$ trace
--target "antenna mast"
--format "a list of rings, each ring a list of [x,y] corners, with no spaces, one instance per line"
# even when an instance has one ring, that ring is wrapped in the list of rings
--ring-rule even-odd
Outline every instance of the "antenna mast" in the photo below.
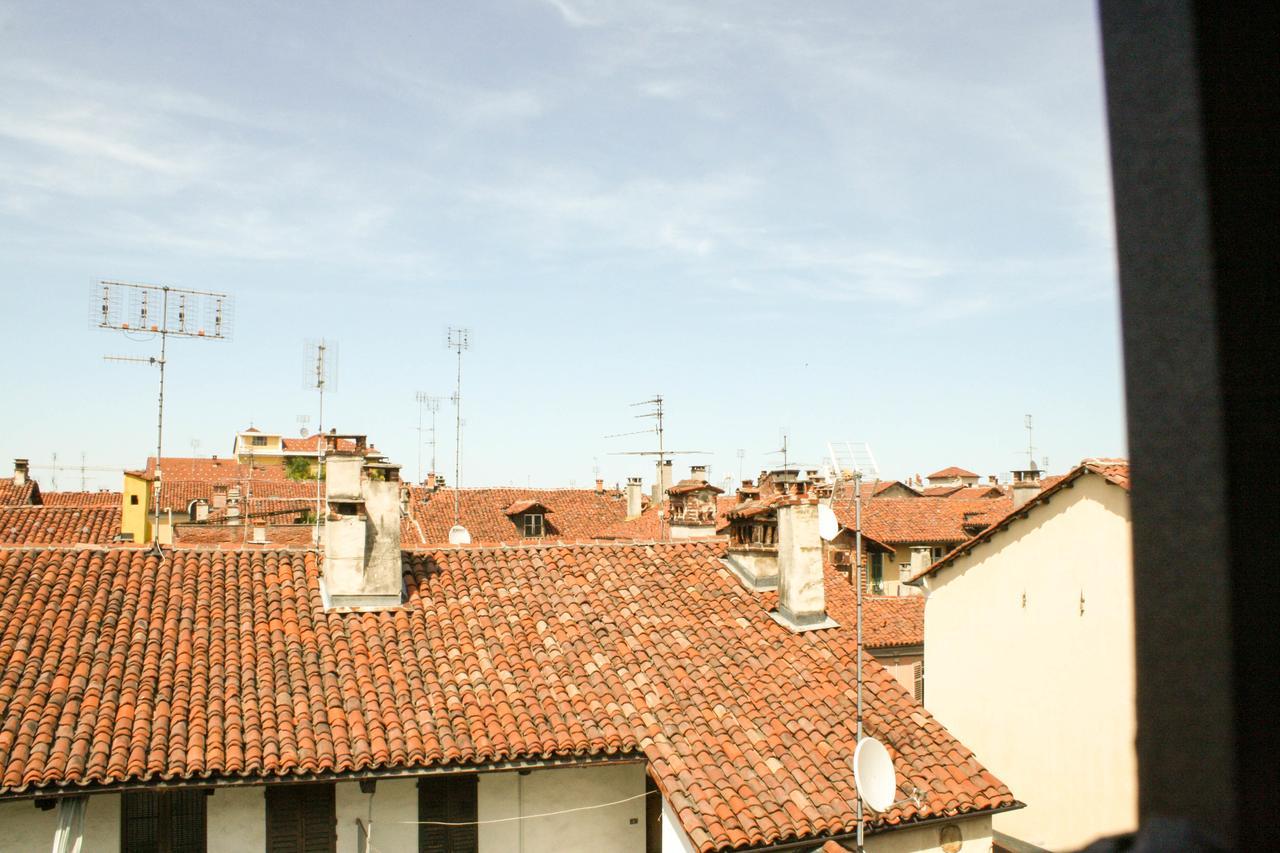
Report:
[[[1034,470],[1036,466],[1034,455],[1036,449],[1033,444],[1033,418],[1031,414],[1026,414],[1024,417],[1024,425],[1028,435],[1028,447],[1027,451],[1028,459],[1028,470]]]
[[[155,477],[152,491],[153,509],[152,546],[159,549],[159,511],[162,482],[163,417],[168,336],[217,340],[228,340],[231,334],[233,307],[231,297],[224,293],[185,289],[168,286],[100,280],[93,288],[91,323],[98,328],[146,335],[160,335],[160,356],[145,358],[108,355],[105,360],[151,364],[159,367],[157,407],[157,436]]]
[[[456,421],[454,497],[455,511],[455,526],[461,526],[460,514],[461,460],[462,428],[461,389],[462,353],[469,348],[470,329],[450,326],[447,330],[447,347],[455,351],[457,356],[457,367],[455,391],[452,398],[455,408],[455,417]]]
[[[423,414],[425,410],[431,412],[430,443],[432,448],[431,459],[431,473],[436,473],[436,416],[441,400],[439,396],[431,396],[422,391],[417,391],[414,398],[418,404],[418,482],[422,483],[422,447],[424,443],[423,438]]]

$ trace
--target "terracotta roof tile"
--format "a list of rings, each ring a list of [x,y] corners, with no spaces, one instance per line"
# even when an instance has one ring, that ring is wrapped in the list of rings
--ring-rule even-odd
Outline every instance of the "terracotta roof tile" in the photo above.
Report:
[[[961,543],[972,536],[975,528],[980,529],[1000,519],[1013,506],[1010,496],[974,499],[946,498],[923,499],[911,498],[875,498],[863,502],[863,532],[877,541],[892,545]],[[834,509],[842,525],[853,528],[854,507],[850,501],[836,502]]]
[[[562,489],[478,488],[460,490],[461,520],[476,544],[518,543],[526,540],[515,516],[527,510],[515,508],[541,506],[548,512],[546,539],[573,541],[589,540],[626,518],[626,497],[617,490]],[[430,544],[443,544],[448,542],[448,531],[454,523],[454,490],[446,488],[433,491],[413,485],[410,489],[410,512],[422,534],[421,541]]]
[[[959,477],[970,478],[979,476],[978,474],[956,466],[950,466],[928,475],[925,479],[930,479]]]
[[[120,531],[121,508],[118,504],[113,507],[43,506],[0,507],[0,543],[20,545],[47,545],[102,544],[110,543]]]
[[[37,482],[29,479],[21,486],[15,485],[13,479],[7,477],[0,480],[0,506],[10,506],[33,505],[41,503],[41,493]]]
[[[696,849],[707,851],[834,835],[852,830],[855,681],[853,623],[796,635],[777,625],[720,561],[722,542],[436,550],[405,554],[408,604],[380,614],[323,612],[313,551],[168,549],[162,559],[141,549],[0,549],[0,793],[46,791],[145,780],[279,777],[298,774],[476,764],[509,759],[641,752]],[[864,663],[866,731],[886,742],[904,785],[924,789],[926,802],[866,816],[873,828],[1014,805],[1013,795],[869,656]]]
[[[90,506],[113,507],[122,507],[122,493],[110,491],[64,491],[62,492],[43,492],[41,496],[41,504],[47,506],[71,506],[86,507]]]

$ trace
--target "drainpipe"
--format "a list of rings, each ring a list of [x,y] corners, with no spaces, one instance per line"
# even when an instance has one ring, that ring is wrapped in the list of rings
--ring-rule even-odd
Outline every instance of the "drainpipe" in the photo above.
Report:
[[[83,846],[84,817],[87,806],[87,796],[77,796],[59,799],[57,809],[57,820],[52,847],[52,853],[81,853]]]

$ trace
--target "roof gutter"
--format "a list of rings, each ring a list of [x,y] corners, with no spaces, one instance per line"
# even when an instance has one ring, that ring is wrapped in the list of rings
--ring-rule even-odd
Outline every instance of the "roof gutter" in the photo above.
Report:
[[[181,789],[237,788],[313,782],[339,782],[495,772],[609,764],[645,763],[647,759],[642,752],[632,751],[612,755],[582,756],[568,756],[561,758],[521,759],[470,765],[462,764],[433,766],[414,769],[400,768],[312,773],[297,773],[280,776],[216,776],[166,780],[156,779],[80,786],[73,783],[59,787],[0,793],[0,802],[28,800],[55,800],[69,797],[137,791]]]
[[[949,816],[941,816],[888,826],[866,832],[866,836],[876,836],[898,831],[957,822],[978,817],[993,815],[1025,808],[1025,804],[1018,800],[1011,804],[996,808]],[[744,848],[755,853],[763,853],[763,851],[793,851],[797,850],[814,851],[827,841],[856,841],[856,831],[792,841],[758,847]]]

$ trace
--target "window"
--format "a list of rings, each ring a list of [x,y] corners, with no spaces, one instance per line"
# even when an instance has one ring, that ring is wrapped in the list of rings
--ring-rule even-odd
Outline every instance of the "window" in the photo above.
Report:
[[[203,853],[206,849],[206,794],[203,789],[144,792],[127,792],[122,796],[121,841],[121,853]]]
[[[266,791],[266,853],[336,853],[336,825],[334,784],[314,784],[267,786]]]
[[[869,568],[868,566],[868,591],[873,594],[884,594],[884,577],[883,564],[885,555],[880,553],[872,553],[868,555]]]
[[[936,562],[941,559],[944,555],[944,548],[939,546],[934,546],[931,551],[932,560]]]
[[[130,505],[139,505],[139,500],[138,495],[134,494],[135,495],[130,495]]]
[[[544,515],[540,513],[526,513],[523,517],[523,524],[524,536],[529,537],[539,537],[543,536],[545,532]]]
[[[923,704],[924,698],[924,686],[923,661],[919,661],[914,664],[914,696],[918,703]]]
[[[419,853],[478,853],[477,811],[477,776],[473,774],[423,777],[418,784]],[[442,823],[467,825],[441,826]]]
[[[267,436],[256,435],[251,437],[251,442],[252,446],[267,446]]]

